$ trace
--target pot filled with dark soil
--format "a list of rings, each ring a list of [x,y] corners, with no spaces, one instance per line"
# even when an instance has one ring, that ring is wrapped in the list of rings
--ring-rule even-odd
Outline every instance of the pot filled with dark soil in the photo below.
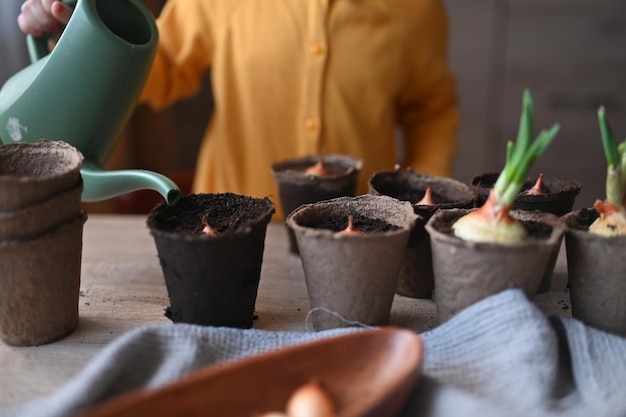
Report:
[[[565,226],[556,216],[546,213],[515,210],[511,211],[511,217],[520,220],[528,235],[520,242],[510,243],[478,242],[465,240],[455,236],[451,226],[460,218],[471,211],[466,209],[439,210],[427,223],[426,228],[431,238],[435,287],[434,299],[437,306],[439,323],[443,323],[463,309],[482,299],[511,287],[520,288],[530,297],[534,297],[549,266],[555,247],[560,246]]]
[[[562,218],[567,227],[565,238],[572,316],[598,329],[626,336],[626,260],[626,236],[604,236],[588,232],[589,226],[600,216],[594,208],[586,208],[569,213]]]
[[[325,155],[323,156],[309,156],[287,160],[275,163],[271,167],[271,172],[278,188],[280,203],[284,217],[301,205],[345,196],[354,196],[356,192],[359,174],[363,165],[362,161],[346,155]],[[292,230],[287,228],[290,251],[297,254],[298,250],[297,243]]]
[[[300,252],[311,309],[309,316],[314,328],[318,330],[362,324],[367,325],[387,325],[397,283],[398,274],[403,262],[410,233],[418,217],[409,203],[385,196],[364,195],[356,197],[343,197],[300,206],[288,216],[286,223],[294,232]]]
[[[557,216],[561,216],[571,211],[582,186],[579,182],[573,179],[565,177],[561,177],[541,176],[541,187],[538,193],[531,191],[537,183],[537,179],[526,179],[514,203],[514,209],[529,211],[537,210],[548,213],[551,213]],[[478,195],[477,206],[483,205],[491,189],[494,185],[498,177],[499,173],[486,173],[474,177],[471,182],[471,186]]]
[[[431,298],[434,290],[434,279],[432,267],[432,257],[430,239],[424,227],[426,223],[435,212],[440,209],[461,208],[474,208],[476,193],[467,185],[454,179],[427,175],[415,172],[410,169],[399,169],[392,171],[384,171],[376,173],[371,177],[368,183],[370,195],[386,195],[412,204],[415,213],[420,216],[410,236],[405,259],[399,276],[397,292],[402,295],[417,298]]]
[[[26,346],[47,344],[65,337],[73,332],[77,326],[79,318],[79,296],[82,250],[82,234],[87,215],[83,212],[74,218],[51,229],[40,235],[26,239],[0,240],[0,334],[0,338],[9,345]]]
[[[249,328],[253,325],[254,309],[260,277],[266,231],[274,211],[274,206],[268,198],[256,198],[229,193],[216,194],[192,194],[184,197],[175,205],[171,206],[164,203],[154,208],[148,217],[147,224],[155,242],[171,305],[166,309],[166,316],[174,322],[182,322],[203,325]]]

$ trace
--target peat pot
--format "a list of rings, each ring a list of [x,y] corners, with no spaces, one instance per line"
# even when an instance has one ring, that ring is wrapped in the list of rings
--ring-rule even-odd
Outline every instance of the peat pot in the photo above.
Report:
[[[377,195],[386,195],[404,201],[409,201],[413,206],[414,212],[420,216],[411,234],[408,245],[405,260],[399,275],[397,293],[401,295],[416,298],[432,298],[434,287],[431,246],[430,239],[425,229],[425,224],[438,209],[463,208],[474,208],[476,193],[467,185],[459,181],[449,178],[433,176],[414,172],[410,169],[400,169],[392,171],[383,171],[375,173],[369,180],[368,185],[370,194]],[[434,205],[417,204],[424,196],[428,185],[431,189]]]
[[[573,179],[565,177],[559,177],[543,176],[543,190],[544,194],[538,195],[528,194],[527,192],[534,184],[536,180],[527,179],[524,184],[514,203],[514,208],[520,210],[531,211],[538,210],[560,216],[570,212],[574,206],[575,200],[582,187],[580,183]],[[486,173],[474,177],[471,182],[471,186],[478,195],[477,206],[481,206],[485,202],[500,173]]]
[[[357,197],[343,197],[300,206],[287,217],[287,226],[294,231],[300,253],[311,310],[309,314],[313,327],[318,330],[355,325],[386,325],[388,321],[397,283],[398,274],[402,266],[410,233],[418,217],[409,203],[385,196],[362,195]],[[354,221],[354,226],[364,234],[341,233],[348,225],[350,215]]]
[[[74,218],[38,236],[22,240],[0,240],[0,329],[0,338],[8,344],[19,346],[41,345],[53,342],[63,338],[72,333],[78,325],[79,313],[79,296],[82,250],[82,234],[87,215],[84,211]]]
[[[82,179],[80,171],[84,157],[77,149],[61,141],[40,140],[33,143],[15,143],[0,145],[0,338],[9,344],[18,346],[39,345],[54,342],[72,333],[78,324],[78,309],[82,248],[83,225],[87,216],[81,209]]]
[[[148,217],[147,224],[155,242],[171,305],[166,310],[166,316],[174,322],[182,322],[203,325],[251,328],[253,324],[254,311],[263,257],[266,230],[275,209],[269,199],[254,198],[231,193],[218,194],[192,194],[184,197],[175,205],[162,204],[154,208]]]
[[[305,172],[309,168],[315,166],[319,161],[320,156],[309,156],[277,162],[271,166],[271,171],[278,189],[281,208],[285,217],[300,205],[345,196],[355,196],[358,182],[358,177],[363,165],[362,161],[346,155],[323,155],[323,164],[327,171],[324,175],[317,175]],[[287,228],[290,252],[298,254],[297,242],[292,230]]]
[[[80,172],[83,162],[83,156],[77,149],[64,142],[58,141],[40,140],[34,143],[15,143],[0,145],[0,211],[5,212],[16,211],[32,205],[41,203],[50,198],[71,190],[82,184],[82,180]]]
[[[594,208],[587,208],[569,213],[562,218],[567,227],[565,235],[565,241],[572,313],[573,317],[582,321],[589,325],[602,330],[626,336],[626,260],[626,236],[608,237],[602,236],[588,232],[588,228],[599,215]]]
[[[560,246],[565,227],[557,217],[547,213],[512,210],[511,215],[522,222],[529,235],[520,242],[509,244],[466,241],[453,235],[452,226],[455,221],[470,211],[466,209],[439,210],[425,225],[431,239],[435,285],[434,299],[437,307],[439,323],[443,323],[463,309],[489,296],[511,287],[521,288],[531,299],[537,291],[542,280],[550,266],[551,259],[556,247]]]
[[[538,210],[539,211],[553,214],[558,217],[562,216],[571,211],[574,205],[576,198],[582,187],[578,181],[565,177],[544,176],[542,180],[544,194],[538,195],[528,194],[526,191],[532,188],[536,180],[526,179],[520,192],[516,198],[514,204],[514,208],[519,210],[530,211]],[[478,196],[478,204],[482,205],[493,187],[500,173],[485,173],[487,174],[478,175],[473,178],[471,183]],[[551,285],[553,272],[557,261],[560,247],[557,247],[552,255],[549,267],[538,289],[538,293],[542,293],[548,291]]]

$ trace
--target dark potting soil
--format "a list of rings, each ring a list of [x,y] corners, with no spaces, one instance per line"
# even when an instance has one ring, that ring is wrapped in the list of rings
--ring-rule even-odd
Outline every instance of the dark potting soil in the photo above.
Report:
[[[546,195],[569,191],[576,189],[577,187],[572,181],[571,179],[565,178],[554,177],[550,178],[544,178],[543,185],[543,191],[544,195]],[[535,185],[530,181],[526,181],[523,186],[521,192],[523,194]]]
[[[314,163],[304,167],[295,169],[296,171],[310,175],[322,175],[320,176],[329,175],[338,175],[346,172],[349,167],[343,166],[337,166],[337,165],[324,162],[323,166],[326,171],[322,174],[307,173],[306,171],[314,167],[318,163]]]
[[[564,177],[544,177],[543,184],[543,195],[553,194],[572,190],[577,188],[577,186],[571,179]],[[486,174],[482,176],[478,176],[473,179],[472,185],[489,190],[494,186],[499,174],[491,173],[493,174]],[[526,192],[533,187],[536,181],[536,177],[535,179],[529,179],[525,180],[520,191],[520,195],[527,196]]]
[[[595,209],[591,208],[580,209],[579,215],[576,219],[575,224],[568,224],[568,226],[578,230],[588,230],[590,225],[599,217],[598,213]]]
[[[424,197],[425,191],[411,190],[405,190],[393,195],[391,194],[386,194],[388,195],[402,201],[408,201],[412,204],[416,204],[418,202]],[[432,189],[432,199],[436,204],[440,202],[445,201],[445,198],[439,195]]]
[[[493,188],[500,174],[499,172],[497,173],[490,173],[478,175],[473,178],[471,182],[471,185],[476,187],[485,189],[485,192],[487,192],[492,188]],[[531,189],[535,182],[528,179],[524,181],[521,189],[522,193],[524,190]],[[545,181],[544,184],[544,193],[553,192],[545,189]]]
[[[552,232],[552,227],[546,224],[540,222],[528,221],[521,221],[526,230],[528,234],[528,236],[539,239],[548,239]]]
[[[231,193],[222,193],[220,194],[191,194],[180,199],[178,203],[172,206],[164,203],[155,208],[148,219],[148,226],[162,231],[191,235],[203,235],[204,224],[202,219],[205,215],[209,226],[220,234],[236,232],[246,227],[246,225],[267,213],[273,206],[270,200],[250,197]]]
[[[378,173],[371,181],[372,185],[378,193],[392,197],[402,201],[408,201],[412,204],[416,204],[418,202],[424,197],[427,185],[426,183],[422,189],[414,183],[410,182],[408,178],[397,177],[394,173]],[[443,202],[449,200],[444,196],[440,195],[435,189],[432,189],[432,198],[435,203]]]
[[[359,230],[367,234],[382,233],[400,229],[400,227],[395,225],[390,224],[380,219],[374,219],[356,214],[353,215],[354,227]],[[345,229],[348,225],[348,217],[327,216],[324,218],[308,222],[302,222],[301,225],[305,227],[330,230],[334,232],[339,232]]]
[[[379,172],[372,177],[369,182],[370,187],[377,193],[395,198],[402,201],[408,201],[416,207],[421,209],[432,207],[434,211],[441,208],[470,208],[474,207],[474,201],[476,197],[472,191],[468,190],[466,185],[451,179],[436,177],[423,176],[412,171],[406,171],[404,172]],[[416,205],[424,196],[429,185],[431,187],[432,199],[435,204],[434,206],[420,205]],[[422,215],[422,213],[416,210],[416,213]]]

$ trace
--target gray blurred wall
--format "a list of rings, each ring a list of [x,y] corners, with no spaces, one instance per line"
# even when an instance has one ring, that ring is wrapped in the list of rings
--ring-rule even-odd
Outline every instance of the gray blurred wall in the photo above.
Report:
[[[0,84],[3,84],[12,75],[24,67],[29,64],[24,33],[19,30],[17,23],[17,18],[22,0],[0,0]]]

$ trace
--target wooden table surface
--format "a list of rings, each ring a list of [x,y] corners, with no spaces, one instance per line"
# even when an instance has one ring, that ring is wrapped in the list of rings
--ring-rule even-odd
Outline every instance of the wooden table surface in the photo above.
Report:
[[[157,257],[154,243],[145,223],[146,216],[98,215],[91,215],[85,224],[80,299],[80,322],[75,332],[64,339],[51,344],[35,347],[12,347],[0,342],[0,412],[39,397],[50,394],[66,382],[109,342],[125,332],[145,324],[170,323],[163,313],[169,304],[162,274]],[[253,325],[257,329],[306,331],[305,322],[309,306],[301,263],[299,257],[289,253],[286,232],[282,223],[274,222],[268,228],[262,273],[256,307],[258,318]],[[431,300],[418,300],[396,295],[389,324],[410,328],[420,332],[436,327],[436,308]],[[566,289],[567,278],[564,251],[562,246],[553,278],[551,291],[535,296],[535,303],[548,315],[570,316],[569,295]]]

